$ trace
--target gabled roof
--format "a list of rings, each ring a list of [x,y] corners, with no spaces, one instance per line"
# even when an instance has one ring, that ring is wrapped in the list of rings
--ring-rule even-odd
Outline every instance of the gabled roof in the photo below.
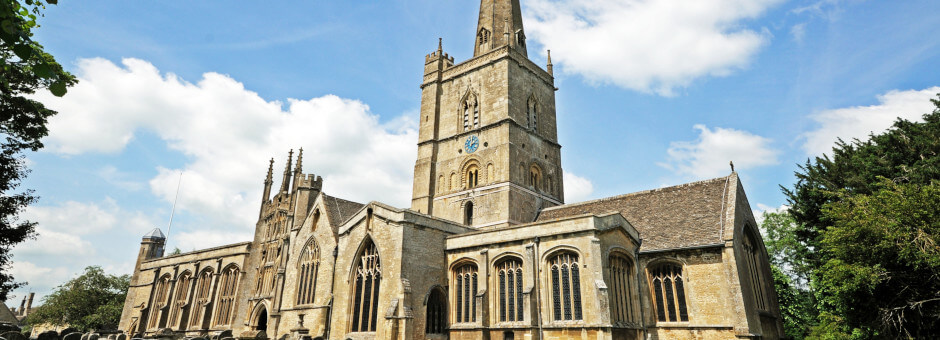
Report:
[[[167,238],[165,236],[159,228],[154,228],[153,230],[143,236],[143,238],[158,239],[163,239]]]
[[[736,189],[737,175],[733,172],[730,176],[617,196],[591,201],[548,208],[541,212],[537,221],[547,221],[582,214],[599,214],[611,212],[620,212],[636,229],[643,240],[641,251],[651,251],[693,247],[723,243],[722,237],[723,213],[734,202],[726,202],[731,196],[728,192]]]
[[[19,325],[19,320],[15,314],[4,304],[0,303],[0,323],[9,323]]]
[[[323,203],[327,210],[327,215],[329,218],[330,225],[336,228],[355,214],[366,205],[359,203],[331,196],[324,194],[322,194]]]

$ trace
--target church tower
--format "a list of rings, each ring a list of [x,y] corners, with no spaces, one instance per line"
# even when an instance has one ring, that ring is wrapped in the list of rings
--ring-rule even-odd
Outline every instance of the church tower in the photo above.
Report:
[[[533,222],[543,208],[563,204],[562,172],[555,114],[554,79],[552,74],[528,59],[519,0],[481,0],[478,27],[474,35],[474,57],[456,65],[439,44],[437,51],[426,56],[423,83],[418,149],[411,209],[479,228],[491,228]]]

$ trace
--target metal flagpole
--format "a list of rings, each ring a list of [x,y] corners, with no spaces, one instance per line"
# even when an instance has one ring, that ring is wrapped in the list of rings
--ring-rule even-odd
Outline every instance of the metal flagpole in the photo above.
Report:
[[[175,213],[175,209],[178,199],[183,171],[180,171],[180,173],[178,181],[178,185],[175,196],[173,206],[171,211],[171,215],[169,221],[167,234],[165,236],[165,243],[168,248],[169,244],[168,240],[170,235],[170,231],[172,227],[172,223]]]

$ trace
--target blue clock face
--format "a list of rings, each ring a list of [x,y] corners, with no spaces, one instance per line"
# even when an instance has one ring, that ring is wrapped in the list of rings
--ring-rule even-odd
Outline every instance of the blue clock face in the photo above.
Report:
[[[478,137],[472,135],[467,138],[467,139],[465,143],[465,149],[468,153],[472,153],[476,151],[479,145],[479,142]]]

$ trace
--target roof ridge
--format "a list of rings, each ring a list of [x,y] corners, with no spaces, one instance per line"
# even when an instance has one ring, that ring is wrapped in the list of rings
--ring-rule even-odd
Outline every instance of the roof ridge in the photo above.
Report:
[[[636,196],[683,187],[689,187],[698,185],[709,184],[712,182],[727,181],[733,174],[727,176],[708,179],[685,183],[677,185],[646,190],[612,196],[597,199],[574,203],[550,207],[544,209],[541,211],[551,211],[565,208],[569,208],[594,203],[620,199],[632,196]]]

